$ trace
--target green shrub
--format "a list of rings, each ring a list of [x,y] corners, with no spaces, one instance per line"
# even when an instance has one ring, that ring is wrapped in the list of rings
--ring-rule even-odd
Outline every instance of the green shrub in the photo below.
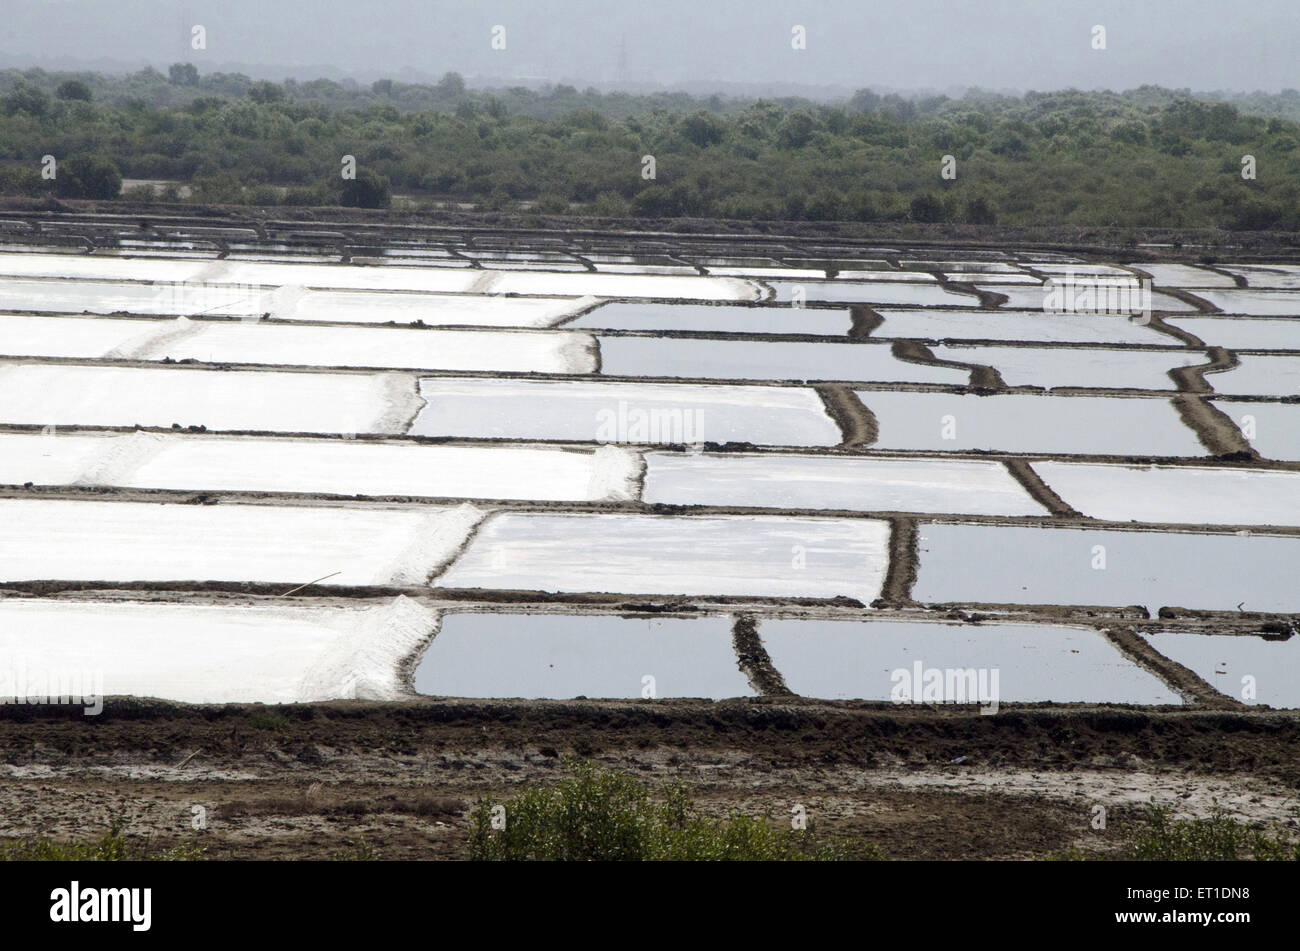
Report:
[[[997,218],[996,212],[987,200],[982,195],[968,200],[965,209],[965,221],[970,224],[981,225],[991,225],[996,224]]]
[[[344,180],[339,203],[345,207],[369,208],[374,209],[390,207],[391,199],[390,183],[388,179],[371,169],[360,168],[354,179]]]
[[[727,127],[725,121],[718,117],[701,110],[683,119],[681,125],[682,134],[697,147],[704,148],[722,142],[726,135]]]
[[[355,840],[345,840],[344,848],[333,853],[331,858],[336,861],[376,861],[380,859],[380,852],[375,846],[367,841],[363,836]]]
[[[0,108],[7,115],[25,115],[38,118],[44,117],[50,113],[52,105],[49,95],[42,90],[25,82],[18,82],[11,90],[8,95],[0,99]]]
[[[181,63],[174,63],[169,66],[168,73],[168,79],[171,84],[196,86],[199,82],[199,74],[197,69],[193,64]]]
[[[0,166],[0,194],[20,195],[28,197],[38,197],[48,192],[51,183],[41,178],[40,172],[34,167],[26,167],[18,165]]]
[[[115,817],[110,822],[108,831],[98,839],[89,841],[59,842],[47,837],[36,837],[0,843],[0,861],[139,861],[150,860],[173,861],[192,861],[202,859],[206,850],[192,840],[163,850],[151,850],[146,843],[132,843],[125,835],[126,821]]]
[[[1131,856],[1139,860],[1164,861],[1234,861],[1250,859],[1265,861],[1289,860],[1300,861],[1300,844],[1291,842],[1235,821],[1217,806],[1208,818],[1176,820],[1168,808],[1151,804],[1145,825],[1132,836],[1130,843]]]
[[[598,194],[588,207],[589,213],[599,217],[619,218],[629,216],[631,211],[631,203],[614,191],[603,191]]]
[[[843,859],[843,850],[814,843],[811,831],[779,830],[764,820],[735,814],[725,821],[701,815],[681,785],[661,788],[657,797],[633,777],[619,771],[598,769],[589,764],[568,764],[569,774],[554,787],[529,789],[500,806],[482,800],[470,814],[470,858],[476,860],[606,861],[711,860],[767,861]],[[504,817],[504,828],[493,829],[494,816]]]
[[[562,196],[552,193],[541,194],[533,206],[541,214],[565,214],[569,208],[569,201]]]
[[[93,97],[91,90],[85,82],[73,79],[63,82],[57,87],[56,95],[59,100],[91,101]]]
[[[283,101],[285,97],[284,89],[278,84],[268,81],[260,81],[252,84],[248,90],[248,97],[256,103],[263,104]]]
[[[122,177],[116,165],[106,158],[95,156],[70,158],[59,164],[55,184],[56,193],[61,197],[107,200],[117,198],[121,189]]]
[[[937,222],[944,219],[944,209],[941,200],[931,194],[926,193],[918,196],[911,201],[909,207],[909,215],[913,221],[924,222]]]

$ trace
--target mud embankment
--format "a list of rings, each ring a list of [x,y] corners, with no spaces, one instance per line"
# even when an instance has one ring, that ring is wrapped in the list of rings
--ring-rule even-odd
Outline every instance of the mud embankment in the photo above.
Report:
[[[739,665],[753,689],[763,697],[789,697],[794,695],[786,684],[783,677],[775,667],[761,640],[757,619],[751,615],[741,615],[736,618],[732,631],[733,647],[739,660]]]
[[[842,438],[839,448],[846,450],[854,450],[868,447],[877,440],[879,431],[876,417],[857,396],[851,386],[836,384],[821,384],[814,387],[828,414],[840,429]]]
[[[1224,412],[1201,395],[1189,393],[1180,393],[1171,400],[1183,423],[1193,430],[1200,442],[1212,456],[1230,459],[1258,459],[1258,454],[1238,428]]]

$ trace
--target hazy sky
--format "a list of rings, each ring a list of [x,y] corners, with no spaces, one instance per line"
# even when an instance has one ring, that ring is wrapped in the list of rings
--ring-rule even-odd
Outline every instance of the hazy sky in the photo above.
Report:
[[[680,84],[782,83],[847,87],[1042,89],[1067,87],[1123,89],[1147,83],[1201,90],[1300,88],[1300,0],[734,0],[205,0],[0,0],[0,55],[5,65],[132,69],[189,59],[205,72],[231,68],[271,77],[355,76],[359,79],[459,71],[472,81],[532,80]],[[206,27],[207,51],[190,51],[190,26]],[[1107,50],[1091,49],[1093,25],[1106,27]],[[791,49],[792,26],[806,27],[807,49]],[[491,30],[505,26],[506,50],[491,49]]]

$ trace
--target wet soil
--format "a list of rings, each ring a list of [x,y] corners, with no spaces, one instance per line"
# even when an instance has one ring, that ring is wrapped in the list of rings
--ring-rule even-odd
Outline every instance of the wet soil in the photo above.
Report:
[[[1264,711],[1179,711],[1113,707],[1031,705],[981,717],[973,708],[759,699],[729,701],[425,701],[385,705],[345,702],[287,707],[190,707],[136,700],[111,701],[95,719],[55,708],[0,707],[0,839],[39,834],[65,839],[100,835],[112,817],[126,818],[131,835],[150,835],[154,846],[193,840],[212,858],[337,858],[363,842],[387,859],[459,859],[467,856],[468,812],[478,800],[504,800],[529,784],[554,782],[567,756],[629,771],[648,784],[682,780],[705,811],[724,816],[736,811],[783,821],[795,805],[803,805],[818,835],[863,856],[871,847],[894,859],[1020,859],[1052,857],[1074,847],[1101,856],[1122,854],[1122,829],[1138,821],[1150,797],[1186,815],[1207,814],[1216,800],[1243,819],[1294,832],[1300,781],[1300,715]],[[1107,831],[1092,829],[1093,809],[1100,804],[1110,813]],[[198,806],[206,828],[195,830]]]

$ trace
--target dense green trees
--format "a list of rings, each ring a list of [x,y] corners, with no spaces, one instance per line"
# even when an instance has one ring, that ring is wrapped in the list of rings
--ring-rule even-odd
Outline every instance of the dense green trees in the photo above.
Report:
[[[112,161],[100,156],[78,157],[68,159],[60,164],[55,182],[55,192],[59,197],[95,199],[105,200],[117,197],[122,187],[122,176]]]
[[[0,107],[6,115],[27,116],[44,119],[53,110],[49,94],[37,87],[22,81],[14,84],[0,102]]]
[[[344,180],[340,195],[339,204],[345,207],[374,208],[387,208],[391,200],[389,180],[371,169],[360,168],[355,179]]]
[[[584,92],[572,88],[472,90],[454,73],[435,84],[253,81],[237,74],[198,75],[191,65],[176,64],[164,75],[153,69],[126,76],[0,71],[0,193],[109,195],[109,163],[127,177],[191,184],[195,201],[240,203],[349,204],[366,207],[445,201],[611,216],[950,221],[975,223],[1299,229],[1300,209],[1300,93],[1203,102],[1183,92],[1144,87],[1121,94],[1062,91],[1015,97],[973,92],[959,99],[936,96],[910,99],[863,90],[841,103]],[[59,159],[58,180],[41,179],[44,155]],[[339,175],[344,155],[356,156],[356,179]],[[1255,178],[1242,177],[1244,156],[1254,156]],[[956,178],[941,177],[944,156],[952,156]],[[646,154],[655,157],[655,178],[642,177]]]
[[[174,63],[169,68],[169,83],[186,86],[197,86],[199,82],[199,74],[197,68],[192,64]]]
[[[57,98],[64,100],[90,101],[93,97],[91,90],[85,82],[77,79],[70,79],[59,84],[56,91]]]

